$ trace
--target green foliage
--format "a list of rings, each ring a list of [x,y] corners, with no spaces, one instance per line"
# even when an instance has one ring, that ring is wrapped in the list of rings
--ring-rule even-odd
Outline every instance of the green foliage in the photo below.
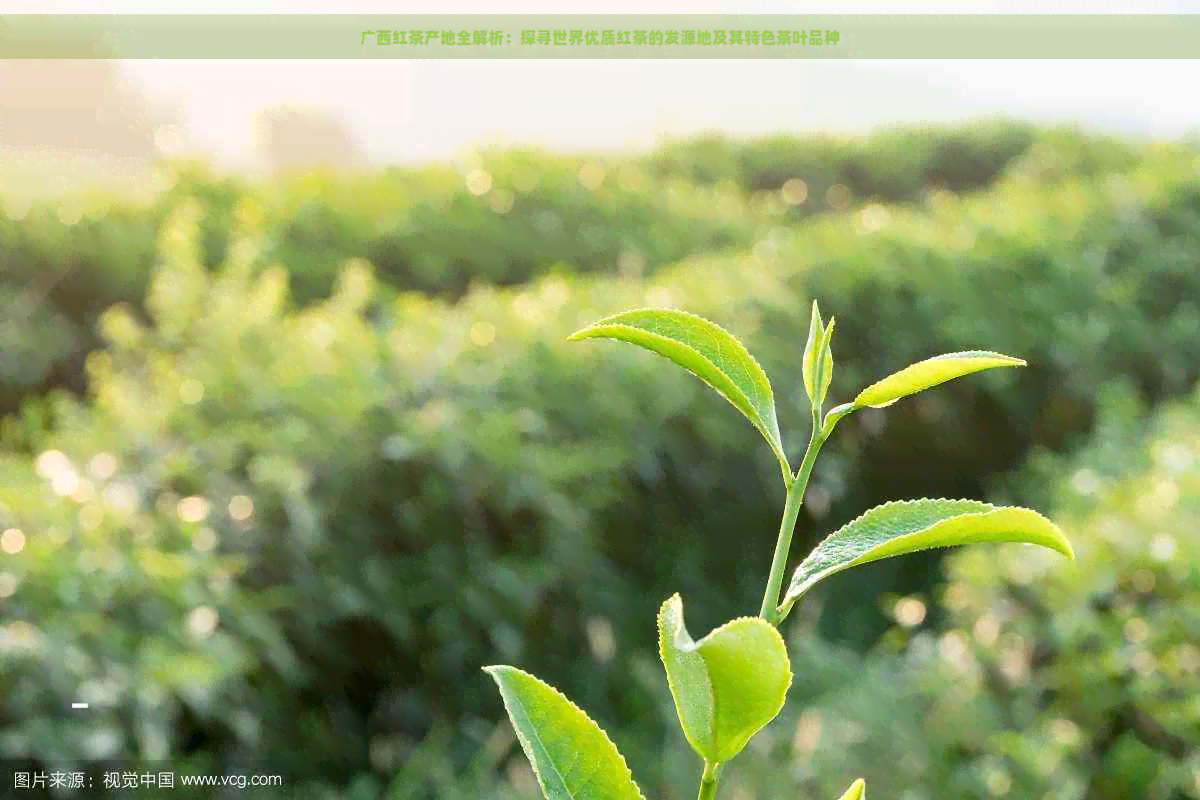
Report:
[[[849,447],[833,442],[846,469],[815,479],[829,487],[835,505],[840,495],[846,517],[880,498],[952,493],[978,497],[982,487],[963,487],[962,475],[995,473],[1014,466],[1029,445],[1061,448],[1089,430],[1093,388],[1118,375],[1129,375],[1151,401],[1181,393],[1200,373],[1200,276],[1193,267],[1200,258],[1200,189],[1193,155],[1182,158],[1169,178],[1169,154],[1159,151],[1133,174],[1065,183],[1049,194],[1028,193],[1027,184],[1013,181],[978,199],[933,206],[927,213],[894,213],[885,226],[867,235],[833,219],[816,225],[802,243],[783,250],[778,258],[804,265],[788,282],[799,295],[818,294],[842,318],[839,339],[847,354],[838,373],[845,391],[886,373],[887,363],[914,361],[939,351],[986,343],[1003,352],[1019,352],[1036,367],[1018,372],[1000,371],[968,386],[940,389],[960,410],[950,417],[937,393],[888,414],[884,436],[876,432],[879,422],[856,415],[856,442]],[[863,597],[848,583],[833,583],[824,634],[871,640],[883,619],[859,610]],[[768,372],[786,356],[754,347]],[[900,467],[916,457],[931,467],[917,474]],[[912,580],[896,584],[901,591],[924,591],[929,584]],[[881,580],[894,580],[896,566],[872,572]],[[862,499],[839,487],[857,485]],[[872,309],[866,317],[853,314],[859,307]],[[781,404],[780,419],[787,420],[787,404]]]
[[[784,612],[818,582],[835,573],[880,559],[933,548],[972,543],[1009,542],[1036,544],[1056,550],[1072,558],[1071,545],[1048,519],[1028,508],[996,507],[975,500],[923,500],[885,503],[872,509],[824,539],[798,566],[783,600],[782,608]]]
[[[860,778],[853,783],[841,797],[840,800],[866,800],[866,795],[865,782]]]
[[[814,299],[810,329],[803,354],[802,377],[807,395],[815,417],[819,416],[832,380],[833,366],[831,347],[831,338],[835,323],[832,318],[827,326],[822,320],[816,303]]]
[[[51,380],[54,365],[66,361],[76,354],[84,333],[52,308],[36,302],[39,294],[36,286],[19,287],[0,284],[0,408],[15,409],[24,397],[35,394]]]
[[[829,654],[792,655],[796,675],[832,676],[800,687],[807,706],[803,713],[781,715],[774,745],[753,755],[732,778],[757,796],[829,796],[838,789],[837,773],[856,772],[887,785],[889,794],[925,800],[960,800],[998,794],[1017,800],[1044,798],[1200,798],[1200,705],[1200,652],[1196,645],[1200,621],[1200,553],[1194,535],[1200,516],[1200,391],[1149,416],[1129,384],[1117,381],[1105,391],[1097,434],[1082,450],[1068,456],[1039,452],[995,491],[1043,495],[1076,552],[1068,564],[1036,549],[960,550],[948,557],[947,582],[925,600],[946,610],[943,625],[904,621],[862,662],[849,658],[837,666]]]
[[[853,405],[857,407],[884,408],[902,398],[933,387],[950,380],[987,369],[1008,366],[1026,366],[1026,361],[1001,354],[981,351],[971,351],[936,356],[911,365],[863,389],[854,399]]]
[[[555,689],[534,677],[512,667],[497,666],[485,668],[499,686],[509,717],[523,748],[533,767],[539,784],[547,800],[642,800],[642,794],[635,784],[627,766],[615,747],[601,729],[581,710]]]
[[[797,517],[816,458],[830,431],[819,426],[820,405],[832,377],[831,340],[835,321],[825,327],[815,300],[802,375],[813,409],[811,438],[796,475],[780,455],[787,496],[760,617],[742,617],[727,623],[696,644],[686,629],[681,597],[675,593],[658,612],[659,650],[684,736],[704,761],[698,800],[714,798],[723,768],[783,707],[792,677],[785,644],[775,628],[800,596],[822,578],[859,564],[934,547],[1001,541],[1040,544],[1072,557],[1071,546],[1051,521],[1025,508],[999,508],[973,501],[925,500],[885,504],[872,510],[826,539],[801,563],[779,610],[775,607]],[[672,310],[641,309],[614,315],[573,334],[569,339],[613,338],[639,345],[674,361],[717,390],[756,426],[780,456],[771,383],[745,347],[727,331],[699,316]],[[589,719],[542,683],[546,696],[535,703],[573,709],[586,723],[588,736],[571,733],[565,743],[558,737],[571,725],[557,714],[529,708],[511,698],[511,689],[501,682],[507,712],[537,773],[544,794],[552,800],[590,789],[590,778],[574,774],[574,765],[594,747],[601,764],[615,761],[616,750]],[[979,352],[955,354],[915,364],[858,394],[878,408],[961,375],[997,366],[1024,365],[1019,359]],[[559,774],[554,746],[567,753],[575,746],[566,781]],[[858,798],[864,793],[861,781],[848,791]],[[772,437],[763,422],[769,412]]]
[[[351,481],[363,458],[353,441],[375,422],[359,415],[375,401],[383,380],[365,360],[375,350],[367,327],[355,317],[355,272],[326,307],[305,315],[283,316],[271,303],[271,274],[250,281],[233,264],[213,282],[197,264],[187,213],[169,227],[150,291],[158,318],[147,328],[123,308],[112,309],[103,320],[110,347],[89,360],[96,392],[89,410],[64,397],[55,402],[56,429],[38,435],[33,460],[7,456],[0,498],[0,529],[24,532],[25,545],[4,566],[17,590],[6,602],[15,649],[5,653],[6,755],[55,764],[65,759],[174,757],[200,771],[214,771],[219,753],[251,755],[293,776],[344,775],[347,754],[362,749],[364,730],[344,727],[357,692],[376,690],[353,681],[357,665],[326,662],[324,675],[313,665],[342,651],[372,586],[354,585],[340,575],[362,575],[367,563],[320,556],[325,514],[312,480],[329,496],[330,482]],[[82,692],[93,712],[83,720],[46,717],[43,709],[68,707]],[[189,759],[178,749],[196,731],[210,744]],[[314,743],[292,759],[288,738]],[[311,692],[326,698],[306,711],[301,698]],[[368,649],[372,641],[360,631],[355,644]],[[336,342],[321,339],[322,332],[336,330]],[[367,649],[354,658],[376,659]],[[354,536],[343,541],[354,552]]]
[[[225,261],[228,240],[244,214],[257,216],[264,236],[262,261],[287,265],[292,300],[302,305],[328,298],[341,265],[348,258],[370,259],[383,285],[459,298],[470,283],[515,284],[552,271],[603,272],[633,276],[699,252],[752,244],[770,218],[751,211],[737,188],[710,190],[676,178],[651,182],[636,159],[597,165],[591,159],[516,152],[488,155],[473,170],[490,175],[491,189],[480,196],[469,191],[469,175],[441,167],[339,177],[315,174],[283,178],[276,184],[254,184],[215,174],[195,162],[165,162],[158,167],[164,186],[144,197],[100,198],[78,222],[63,221],[58,202],[40,204],[18,221],[0,216],[0,254],[7,265],[0,286],[4,292],[37,289],[51,319],[61,319],[38,346],[37,371],[70,370],[50,385],[78,387],[82,369],[69,355],[101,344],[79,330],[92,328],[102,310],[118,302],[141,305],[155,255],[157,240],[174,209],[184,200],[198,201],[200,264],[210,272]],[[25,395],[42,391],[42,383],[10,385]],[[589,165],[601,171],[600,185],[590,183]],[[55,339],[67,339],[66,356]]]
[[[36,371],[50,375],[48,384],[8,384],[21,397],[58,387],[81,389],[85,376],[79,354],[102,344],[87,334],[101,312],[116,302],[140,305],[155,256],[157,237],[176,205],[189,198],[201,201],[200,242],[203,263],[210,271],[225,262],[227,242],[245,206],[255,206],[266,233],[264,260],[287,265],[292,299],[302,305],[328,297],[344,259],[367,258],[383,285],[457,298],[474,282],[512,286],[552,272],[619,274],[633,279],[694,254],[755,244],[774,226],[836,208],[823,199],[831,186],[847,188],[850,204],[915,200],[930,185],[962,192],[987,186],[1022,155],[1037,152],[1036,166],[1023,170],[1039,183],[1133,167],[1141,155],[1123,143],[1096,140],[1070,130],[1038,130],[1022,124],[987,123],[956,129],[904,129],[842,144],[817,137],[776,137],[733,145],[705,139],[667,144],[650,154],[619,159],[555,155],[529,150],[486,152],[457,164],[342,176],[320,173],[283,176],[269,184],[220,175],[195,160],[163,161],[156,166],[156,182],[133,195],[87,197],[82,220],[63,221],[59,201],[39,204],[19,221],[0,216],[0,253],[6,268],[0,284],[50,283],[45,303],[51,318],[64,318],[38,349]],[[733,171],[697,169],[690,154],[736,149]],[[800,181],[808,200],[782,188],[787,180]],[[14,411],[18,402],[0,397],[2,411]],[[51,339],[70,341],[61,351]]]
[[[885,412],[863,410],[845,421],[814,471],[796,547],[806,553],[827,532],[884,499],[938,495],[975,496],[1034,448],[1061,448],[1092,428],[1094,387],[1126,374],[1147,403],[1191,390],[1200,360],[1200,189],[1193,152],[1165,144],[1070,171],[1054,184],[1013,173],[975,199],[932,194],[922,207],[817,218],[752,250],[689,259],[643,280],[546,276],[503,292],[479,285],[453,306],[414,295],[363,294],[360,268],[351,268],[335,296],[306,310],[288,307],[289,276],[263,259],[209,265],[188,325],[158,324],[142,307],[151,264],[157,281],[193,280],[181,254],[153,255],[162,211],[128,213],[137,246],[98,245],[109,266],[72,275],[127,287],[129,303],[102,317],[106,349],[91,355],[89,400],[58,397],[6,420],[2,528],[24,530],[26,546],[3,563],[16,588],[4,601],[6,645],[0,680],[2,738],[10,755],[64,760],[115,739],[122,758],[169,749],[174,759],[215,765],[230,752],[331,784],[368,771],[383,788],[442,720],[454,731],[407,798],[512,798],[522,790],[474,780],[472,755],[489,751],[496,701],[476,670],[502,657],[542,675],[603,721],[649,792],[664,796],[676,761],[662,756],[660,673],[647,620],[672,591],[708,599],[688,612],[696,630],[758,606],[771,540],[736,533],[774,527],[777,495],[763,489],[779,470],[737,415],[714,413],[709,390],[638,352],[564,344],[567,334],[619,309],[647,305],[692,308],[744,339],[769,374],[796,374],[801,356],[796,339],[814,295],[839,315],[838,373],[829,392],[846,398],[896,367],[938,353],[985,345],[1026,357],[1032,366],[942,386]],[[858,683],[853,656],[808,657],[792,648],[796,703],[839,692],[838,711],[886,716],[895,735],[812,763],[804,783],[814,797],[836,797],[853,773],[890,787],[935,785],[979,797],[994,763],[974,754],[994,717],[985,712],[946,740],[929,739],[920,694],[871,689],[904,685],[900,666],[871,662]],[[821,583],[794,615],[822,615],[825,636],[865,647],[883,615],[871,609],[884,587],[904,595],[930,589],[936,562],[913,556],[883,561]],[[44,248],[51,257],[5,263],[54,269],[93,258],[47,213],[42,242],[32,215],[19,224],[0,217],[7,254]],[[810,403],[800,381],[775,392],[785,455],[801,454]],[[127,688],[85,721],[48,716],[98,673]],[[207,259],[205,230],[239,227],[239,209],[199,215],[198,250]],[[190,615],[200,605],[215,610],[219,624],[209,637],[193,639]],[[53,291],[44,307],[54,325],[82,326]],[[207,497],[209,514],[199,523],[181,519],[179,502]],[[185,686],[160,672],[163,659],[179,659],[197,678]],[[1024,483],[999,501],[1048,506]],[[693,781],[694,756],[681,740],[679,784]],[[83,318],[110,306],[98,293],[79,307]],[[1120,744],[1112,757],[1145,763],[1136,747]],[[855,731],[828,722],[825,733],[849,744]],[[42,363],[28,372],[53,386],[55,373]],[[1066,528],[1081,561],[1080,529]],[[254,235],[273,247],[269,221]],[[1053,146],[1067,163],[1071,140]],[[502,768],[504,755],[475,762]]]
[[[658,619],[659,648],[683,731],[695,751],[709,764],[721,764],[735,757],[753,736],[775,717],[783,707],[792,676],[784,640],[773,626],[759,618],[744,617],[727,622],[697,642],[693,641],[685,625],[681,598],[674,594],[661,608]]]
[[[669,309],[641,309],[621,313],[601,320],[573,334],[569,339],[610,338],[635,344],[665,357],[686,369],[718,392],[745,416],[763,436],[780,462],[786,477],[791,472],[783,453],[772,387],[765,373],[740,341],[719,326],[693,314]]]
[[[927,186],[939,185],[955,191],[986,186],[1005,166],[1044,140],[1048,144],[1042,149],[1055,153],[1059,148],[1076,157],[1069,163],[1108,167],[1119,154],[1128,158],[1128,148],[1117,142],[1105,142],[1107,148],[1087,162],[1074,155],[1081,145],[1074,140],[1079,134],[1065,129],[1041,131],[1022,123],[982,121],[951,130],[918,126],[903,126],[875,134],[867,140],[849,140],[832,136],[793,137],[784,135],[740,143],[714,134],[667,145],[649,159],[659,174],[682,174],[701,183],[734,181],[752,191],[778,191],[788,180],[800,179],[807,188],[806,202],[796,204],[792,213],[805,216],[828,207],[825,200],[828,189],[836,185],[845,186],[854,196],[892,202],[916,199]],[[1089,141],[1088,154],[1101,149]]]
[[[1016,484],[1031,480],[1050,487],[1078,557],[1067,570],[1048,570],[1041,558],[1004,553],[991,560],[957,553],[949,564],[946,602],[951,611],[947,635],[969,643],[963,668],[973,677],[957,696],[963,707],[953,719],[961,719],[975,709],[1000,723],[982,741],[984,748],[1013,774],[1013,785],[1030,794],[1055,785],[1083,786],[1096,797],[1200,797],[1200,649],[1200,550],[1192,533],[1200,523],[1200,455],[1194,445],[1200,432],[1200,392],[1146,420],[1126,389],[1109,394],[1100,434],[1081,454],[1070,459],[1037,457]],[[941,669],[942,680],[954,680],[955,663]],[[1014,736],[1014,727],[1029,724],[1029,734]]]

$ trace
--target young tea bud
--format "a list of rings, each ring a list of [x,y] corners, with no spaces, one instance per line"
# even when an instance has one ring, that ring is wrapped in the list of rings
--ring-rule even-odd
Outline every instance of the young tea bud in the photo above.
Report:
[[[812,408],[818,409],[822,400],[818,398],[821,392],[820,387],[819,373],[822,365],[822,345],[825,330],[816,299],[812,305],[812,313],[809,332],[803,355],[802,370],[802,377],[806,392]]]

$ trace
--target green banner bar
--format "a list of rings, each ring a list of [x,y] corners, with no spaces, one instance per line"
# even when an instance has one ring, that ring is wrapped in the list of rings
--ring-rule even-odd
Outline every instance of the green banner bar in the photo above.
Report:
[[[901,59],[1200,59],[1200,15],[561,15],[0,15],[0,58],[257,59]]]

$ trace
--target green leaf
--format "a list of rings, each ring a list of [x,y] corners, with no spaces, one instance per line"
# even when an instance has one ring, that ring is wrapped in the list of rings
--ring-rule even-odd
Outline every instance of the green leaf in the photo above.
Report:
[[[752,736],[773,719],[782,709],[792,677],[787,650],[781,635],[771,624],[760,618],[738,618],[718,628],[698,642],[693,642],[684,624],[682,600],[676,593],[662,605],[658,618],[660,653],[684,734],[695,751],[708,763],[719,764],[729,760],[741,751]]]
[[[833,361],[831,349],[831,342],[836,320],[835,318],[831,317],[822,337],[821,346],[821,362],[819,374],[818,393],[818,408],[822,407],[831,384],[833,372]]]
[[[796,600],[822,579],[852,567],[889,557],[933,548],[985,542],[1015,542],[1036,544],[1058,551],[1073,559],[1071,546],[1063,534],[1050,520],[1031,510],[1018,507],[999,507],[973,500],[922,499],[887,503],[870,510],[824,539],[796,569],[780,609],[784,614]]]
[[[866,800],[866,793],[865,782],[862,778],[858,778],[838,800]]]
[[[664,309],[637,309],[608,317],[571,335],[568,339],[610,338],[638,345],[667,358],[691,372],[718,392],[747,417],[765,438],[786,472],[787,462],[781,442],[772,388],[764,371],[742,343],[721,327],[698,316],[683,311]]]
[[[498,684],[508,716],[547,800],[644,800],[624,760],[615,746],[599,726],[556,689],[528,673],[509,666],[491,666],[483,668]]]
[[[856,410],[856,406],[852,403],[845,403],[830,409],[826,414],[823,420],[821,437],[827,439],[838,422],[850,413]]]
[[[824,327],[816,299],[813,301],[810,328],[803,355],[802,366],[802,377],[807,395],[813,408],[818,408],[820,404],[818,397],[817,375],[820,365],[821,346],[824,335]]]
[[[985,351],[968,351],[941,355],[915,363],[869,386],[860,392],[853,402],[856,407],[884,408],[900,399],[956,378],[991,368],[1025,366],[1024,360],[997,353]]]
[[[835,321],[832,317],[827,326],[823,322],[816,302],[814,299],[809,333],[804,352],[802,367],[803,382],[814,413],[818,413],[824,403],[832,379],[833,363],[830,345]]]

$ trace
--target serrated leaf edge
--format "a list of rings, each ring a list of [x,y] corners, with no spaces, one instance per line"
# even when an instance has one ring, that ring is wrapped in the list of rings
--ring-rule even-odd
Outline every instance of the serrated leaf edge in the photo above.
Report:
[[[502,698],[507,710],[508,700],[496,675],[496,671],[501,669],[508,670],[529,678],[547,688],[571,708],[579,713],[596,727],[604,739],[612,748],[623,771],[623,776],[629,781],[640,800],[646,799],[625,759],[607,733],[595,720],[561,691],[549,683],[526,671],[509,665],[492,665],[483,667],[482,670],[491,676],[501,690]],[[510,720],[510,724],[526,751],[527,759],[544,794],[545,790],[541,772],[535,760],[528,757],[528,751],[532,749],[525,734]],[[566,783],[559,774],[560,782]]]
[[[615,321],[624,315],[642,312],[667,312],[690,318],[715,327],[733,339],[746,357],[766,380],[772,415],[766,422],[770,429],[764,430],[763,426],[753,419],[747,419],[766,439],[775,456],[784,464],[788,463],[782,447],[782,435],[778,427],[777,411],[773,387],[763,367],[746,346],[734,334],[715,322],[695,313],[680,309],[656,307],[637,307],[610,315],[588,325],[566,337],[568,341],[579,341],[589,338],[604,338],[600,336],[590,336],[582,335],[590,330],[605,327],[626,327],[651,336],[658,335]],[[686,370],[713,390],[723,395],[724,393],[704,378]],[[678,344],[677,340],[659,336],[659,338]],[[739,389],[748,405],[753,406]],[[657,353],[653,353],[661,358],[670,359]]]
[[[1021,506],[1000,506],[982,501],[960,498],[926,498],[890,501],[874,506],[838,528],[822,539],[796,568],[785,592],[785,599],[780,607],[789,609],[800,596],[790,597],[795,580],[795,576],[808,557],[827,540],[841,531],[859,522],[867,516],[883,509],[899,506],[930,502],[971,502],[984,506],[976,511],[963,513],[937,521],[928,526],[892,539],[888,543],[900,541],[907,537],[914,536],[937,525],[955,518],[983,515],[994,511],[1009,509],[1019,510],[1034,514],[1057,528],[1053,521],[1038,511]],[[832,573],[827,573],[826,577],[864,563],[855,559]],[[1068,559],[1074,559],[1074,550],[1063,536],[1069,552],[1063,553]],[[939,545],[911,552],[933,549],[941,549]]]
[[[715,628],[699,640],[695,640],[687,629],[686,620],[683,613],[681,596],[677,593],[666,600],[660,608],[659,619],[667,605],[677,598],[679,599],[681,629],[691,643],[689,652],[697,652],[707,640],[735,625],[755,624],[759,622],[765,622],[760,616],[741,616],[730,620]],[[706,686],[712,711],[712,729],[708,733],[710,737],[715,736],[719,710],[716,702],[712,684],[706,674]],[[786,656],[787,652],[786,642],[775,627],[766,623],[768,628],[774,635]],[[794,678],[789,656],[787,660],[787,688],[790,688]],[[663,670],[667,673],[668,685],[674,698],[676,691],[676,686],[669,670]],[[662,641],[660,640],[660,658],[665,666],[666,660]],[[786,703],[786,688],[784,696],[775,712],[776,716]]]

